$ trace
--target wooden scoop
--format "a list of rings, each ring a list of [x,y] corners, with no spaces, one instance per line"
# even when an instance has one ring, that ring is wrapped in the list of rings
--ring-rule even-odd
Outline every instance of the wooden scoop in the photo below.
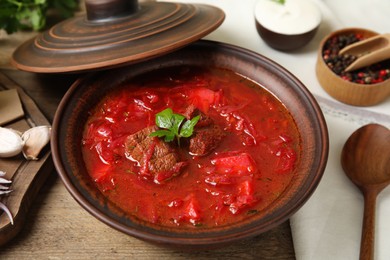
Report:
[[[344,70],[347,71],[351,71],[368,66],[387,59],[390,59],[390,34],[377,35],[350,45],[342,49],[338,54],[343,55],[349,54],[350,55],[357,56],[359,57]]]

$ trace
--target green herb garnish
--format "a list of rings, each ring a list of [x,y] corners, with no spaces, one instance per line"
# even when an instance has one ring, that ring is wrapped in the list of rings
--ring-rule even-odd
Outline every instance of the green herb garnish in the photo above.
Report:
[[[19,30],[31,29],[37,31],[42,29],[45,27],[46,23],[47,14],[49,10],[56,12],[60,17],[65,18],[71,17],[79,6],[79,0],[0,0],[0,29],[4,29],[9,34],[10,34]]]
[[[173,113],[172,108],[168,108],[156,114],[156,124],[160,129],[150,134],[150,136],[164,137],[164,142],[171,142],[176,138],[179,145],[180,145],[180,138],[183,137],[188,138],[193,134],[194,128],[201,116],[196,116],[190,120],[186,120],[185,116],[179,114]]]
[[[285,4],[285,0],[270,0],[279,4],[285,5],[283,4]]]

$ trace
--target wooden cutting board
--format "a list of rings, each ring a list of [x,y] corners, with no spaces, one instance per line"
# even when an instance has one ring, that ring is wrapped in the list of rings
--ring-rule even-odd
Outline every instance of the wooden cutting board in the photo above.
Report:
[[[14,218],[14,224],[12,225],[6,214],[0,210],[0,246],[4,244],[17,235],[24,223],[30,207],[39,190],[42,186],[48,176],[54,169],[51,158],[50,147],[49,145],[42,150],[39,156],[39,160],[35,161],[28,161],[21,155],[10,158],[0,158],[0,170],[6,172],[5,178],[12,180],[11,188],[12,192],[6,195],[0,196],[0,201],[8,207]],[[24,116],[16,120],[14,120],[1,127],[11,128],[22,132],[34,126],[45,125],[51,125],[34,102],[23,90],[23,89],[5,75],[0,72],[0,90],[16,89],[21,100],[24,112]]]

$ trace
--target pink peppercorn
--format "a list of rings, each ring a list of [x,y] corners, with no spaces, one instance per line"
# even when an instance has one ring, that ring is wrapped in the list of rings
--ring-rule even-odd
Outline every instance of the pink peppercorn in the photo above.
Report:
[[[347,72],[345,70],[346,67],[354,61],[355,61],[357,57],[352,55],[339,55],[339,51],[345,47],[356,42],[366,39],[364,35],[359,33],[351,33],[343,35],[342,34],[334,36],[324,43],[324,47],[322,51],[322,56],[324,61],[327,65],[335,74],[339,76],[343,79],[360,84],[373,84],[382,82],[386,80],[390,80],[390,59],[355,71]]]
[[[386,76],[387,73],[386,70],[380,70],[379,72],[379,76],[383,77]]]

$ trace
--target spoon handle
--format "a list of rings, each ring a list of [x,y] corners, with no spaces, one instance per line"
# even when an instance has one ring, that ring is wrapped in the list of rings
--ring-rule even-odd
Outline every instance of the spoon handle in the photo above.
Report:
[[[342,55],[350,54],[349,55],[357,56],[359,57],[344,70],[346,71],[350,71],[365,67],[384,60],[390,58],[390,34],[382,34],[351,44],[340,50],[339,54]]]
[[[383,48],[372,52],[372,53],[364,55],[360,57],[359,57],[353,62],[345,69],[346,72],[351,71],[365,67],[388,59],[390,58],[390,47],[386,47],[388,48]]]
[[[372,190],[366,190],[364,193],[364,211],[363,224],[361,241],[360,256],[360,260],[370,260],[374,259],[375,239],[375,228],[376,204],[377,192]]]

